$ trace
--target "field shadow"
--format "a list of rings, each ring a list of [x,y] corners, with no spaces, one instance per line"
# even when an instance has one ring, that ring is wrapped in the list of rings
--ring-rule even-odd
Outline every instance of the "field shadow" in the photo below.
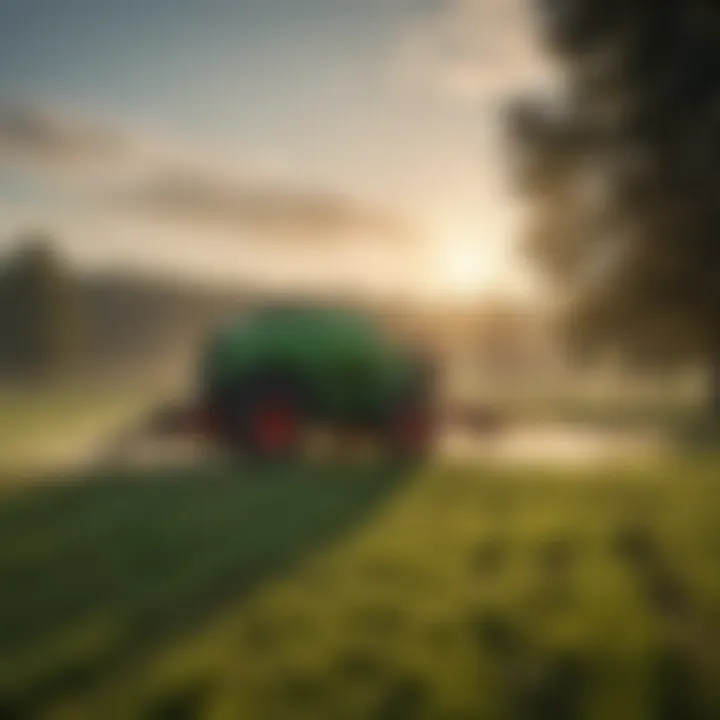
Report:
[[[140,473],[110,473],[101,477],[67,477],[7,496],[0,503],[0,718],[33,717],[39,710],[94,685],[104,677],[137,660],[157,644],[193,627],[212,613],[254,591],[267,580],[364,523],[412,477],[410,470],[392,467],[318,467],[307,464],[300,467],[251,468],[201,467]]]

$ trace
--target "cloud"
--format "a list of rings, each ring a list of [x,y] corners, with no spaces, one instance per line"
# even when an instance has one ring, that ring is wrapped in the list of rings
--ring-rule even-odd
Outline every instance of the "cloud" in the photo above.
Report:
[[[234,159],[119,125],[100,123],[62,113],[0,105],[0,162],[29,170],[74,192],[85,204],[105,212],[135,215],[160,221],[249,230],[256,234],[298,239],[337,240],[366,236],[395,241],[408,239],[412,233],[403,221],[391,212],[369,207],[345,195],[297,187]]]
[[[0,106],[0,154],[25,158],[42,165],[49,166],[110,161],[124,154],[127,149],[122,136],[105,127],[87,124],[78,125],[67,119],[27,108]]]
[[[367,207],[338,194],[272,186],[229,183],[207,174],[197,173],[169,173],[151,179],[124,192],[113,195],[112,200],[117,206],[154,216],[205,224],[218,224],[222,226],[240,226],[246,229],[274,233],[279,238],[295,237],[321,240],[328,239],[349,239],[366,235],[398,239],[409,235],[409,228],[390,213]]]
[[[550,73],[549,61],[544,55],[537,42],[530,3],[525,0],[442,0],[411,26],[401,40],[398,58],[400,72],[415,85],[430,88],[448,97],[472,102],[497,100],[525,86],[545,81]]]

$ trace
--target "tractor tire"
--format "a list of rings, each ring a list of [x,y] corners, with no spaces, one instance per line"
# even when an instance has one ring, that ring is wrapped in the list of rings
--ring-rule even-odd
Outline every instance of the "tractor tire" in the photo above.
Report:
[[[265,376],[250,380],[226,402],[224,410],[221,414],[220,431],[221,443],[232,455],[245,457],[258,462],[292,461],[300,455],[309,421],[306,402],[297,385],[281,377]]]

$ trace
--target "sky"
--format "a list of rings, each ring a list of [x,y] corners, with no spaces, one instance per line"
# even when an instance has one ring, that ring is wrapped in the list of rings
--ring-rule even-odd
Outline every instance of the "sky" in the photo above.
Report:
[[[0,234],[6,238],[24,226],[43,225],[59,235],[80,262],[140,264],[231,279],[252,275],[282,284],[296,281],[426,286],[463,290],[519,280],[513,248],[517,215],[507,185],[499,112],[509,96],[543,82],[546,74],[525,0],[83,0],[0,0]]]

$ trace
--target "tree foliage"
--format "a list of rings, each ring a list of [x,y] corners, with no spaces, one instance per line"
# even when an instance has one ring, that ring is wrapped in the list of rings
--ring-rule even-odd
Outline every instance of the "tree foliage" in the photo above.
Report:
[[[705,0],[537,0],[543,35],[559,66],[561,90],[554,98],[520,98],[510,112],[511,130],[515,142],[518,186],[532,206],[527,248],[560,289],[570,338],[581,348],[615,347],[626,357],[645,363],[673,363],[699,357],[710,360],[717,373],[720,367],[720,1]]]
[[[34,379],[54,377],[71,369],[77,355],[79,340],[79,311],[73,278],[67,271],[50,237],[33,232],[20,238],[0,269],[0,355],[5,366],[12,374]]]

